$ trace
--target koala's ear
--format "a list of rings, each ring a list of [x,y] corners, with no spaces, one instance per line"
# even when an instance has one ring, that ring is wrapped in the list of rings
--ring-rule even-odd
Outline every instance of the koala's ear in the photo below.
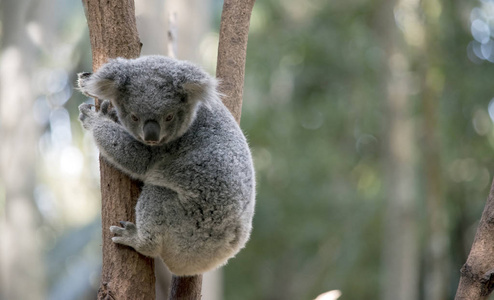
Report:
[[[183,83],[183,89],[191,99],[196,100],[204,100],[208,93],[216,88],[216,80],[208,76],[205,76],[200,78],[194,78],[193,80],[189,80]]]
[[[81,92],[87,96],[96,98],[101,99],[105,99],[112,100],[116,98],[118,91],[117,83],[113,80],[106,78],[99,78],[96,74],[84,72],[78,74],[78,87]]]

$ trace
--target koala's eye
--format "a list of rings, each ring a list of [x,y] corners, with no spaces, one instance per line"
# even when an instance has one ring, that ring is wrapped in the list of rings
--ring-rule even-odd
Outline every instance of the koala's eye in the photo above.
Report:
[[[169,114],[165,119],[166,122],[168,122],[172,120],[173,120],[174,116],[173,114]]]
[[[139,119],[135,114],[131,114],[131,117],[132,121],[137,122],[139,121]]]

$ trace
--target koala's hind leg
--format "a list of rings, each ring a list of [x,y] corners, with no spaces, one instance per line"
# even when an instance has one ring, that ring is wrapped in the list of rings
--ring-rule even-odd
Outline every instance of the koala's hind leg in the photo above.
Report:
[[[124,221],[120,221],[121,226],[123,227],[113,226],[110,227],[110,231],[115,235],[112,239],[112,241],[119,244],[126,245],[133,248],[140,253],[147,256],[153,257],[157,257],[160,253],[160,249],[159,245],[156,240],[156,238],[149,234],[143,234],[142,230],[139,230],[134,223]]]
[[[152,257],[157,257],[161,255],[162,251],[163,240],[166,233],[167,224],[169,212],[166,211],[164,202],[175,196],[176,198],[176,193],[168,189],[148,185],[144,185],[136,205],[136,224],[129,222],[120,222],[123,227],[111,226],[110,231],[116,235],[112,238],[113,242],[129,246],[144,255]]]

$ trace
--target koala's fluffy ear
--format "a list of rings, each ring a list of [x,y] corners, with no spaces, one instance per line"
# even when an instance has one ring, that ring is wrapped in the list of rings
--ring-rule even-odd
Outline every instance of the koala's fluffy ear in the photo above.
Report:
[[[206,101],[210,93],[215,91],[217,84],[215,79],[208,76],[203,77],[190,79],[183,83],[183,87],[184,91],[188,94],[189,98],[198,101],[203,100],[201,101]]]
[[[83,72],[78,74],[78,86],[80,91],[87,96],[96,98],[100,99],[104,99],[113,100],[117,95],[118,90],[117,85],[113,80],[105,78],[100,78],[92,73]]]

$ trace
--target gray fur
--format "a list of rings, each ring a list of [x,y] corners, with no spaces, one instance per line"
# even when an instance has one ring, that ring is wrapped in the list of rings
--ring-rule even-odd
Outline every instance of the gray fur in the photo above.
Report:
[[[245,138],[235,120],[220,100],[216,88],[216,80],[197,67],[189,63],[159,56],[150,56],[130,60],[119,58],[111,60],[95,73],[80,73],[78,82],[80,90],[87,95],[107,100],[103,102],[99,112],[93,111],[88,103],[80,105],[80,119],[84,128],[91,131],[103,157],[116,167],[131,176],[144,182],[144,186],[136,207],[136,224],[121,221],[122,227],[111,226],[114,242],[130,246],[144,255],[161,258],[175,275],[192,275],[199,274],[223,265],[245,245],[250,235],[255,201],[255,178],[251,154]],[[148,132],[144,133],[144,125],[149,123]],[[152,140],[145,140],[146,136],[153,136]]]

